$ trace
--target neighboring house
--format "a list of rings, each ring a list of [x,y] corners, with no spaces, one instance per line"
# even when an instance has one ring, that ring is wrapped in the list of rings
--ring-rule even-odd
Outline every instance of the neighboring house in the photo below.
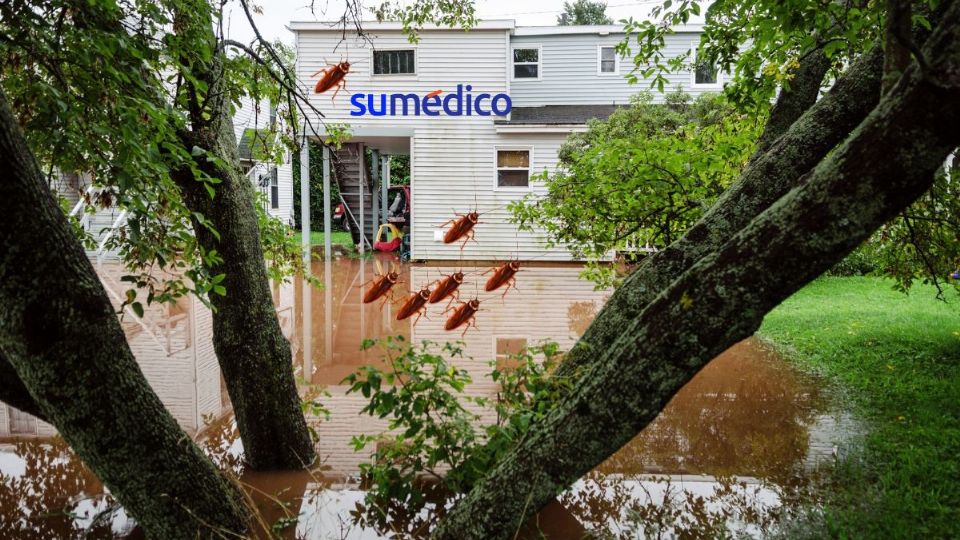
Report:
[[[259,151],[271,135],[271,127],[277,120],[268,102],[262,102],[258,110],[251,99],[244,98],[234,114],[234,131],[238,145],[241,171],[265,197],[266,208],[269,213],[289,225],[293,225],[293,182],[290,152],[285,152],[280,163],[263,161],[264,153]],[[126,224],[126,212],[115,206],[103,208],[92,214],[85,214],[84,205],[78,204],[83,196],[97,198],[92,190],[89,175],[62,172],[52,186],[59,196],[63,197],[73,209],[71,213],[81,218],[81,224],[94,238],[99,247],[87,251],[88,255],[100,259],[114,259],[116,254],[102,247],[105,239]]]
[[[234,129],[238,147],[241,169],[250,179],[257,190],[264,194],[267,212],[288,224],[293,224],[293,183],[290,152],[285,152],[281,164],[264,161],[264,146],[270,143],[277,128],[278,116],[267,100],[262,100],[257,107],[252,99],[245,98],[234,113]]]
[[[324,122],[350,123],[353,138],[339,157],[341,162],[359,159],[366,147],[378,154],[408,154],[411,158],[411,247],[413,260],[447,259],[498,260],[512,259],[569,260],[572,256],[561,246],[546,248],[542,236],[519,231],[509,220],[508,204],[531,194],[545,193],[545,186],[533,176],[556,167],[558,149],[571,132],[585,130],[589,118],[606,118],[616,107],[626,105],[631,95],[649,88],[648,80],[631,86],[625,79],[633,61],[619,58],[614,47],[624,37],[620,26],[516,27],[511,20],[480,21],[470,32],[445,28],[424,29],[417,44],[410,44],[397,23],[364,23],[364,39],[325,22],[292,22],[290,28],[295,32],[298,76],[304,87],[312,90],[327,61],[350,61],[345,88],[332,102],[333,90],[312,95],[312,103],[325,114]],[[384,204],[369,192],[380,194],[374,167],[338,166],[340,189],[352,214],[381,215],[376,209]],[[692,95],[721,89],[722,81],[716,71],[704,66],[671,76],[669,88],[680,87]],[[473,240],[464,246],[443,243],[443,223],[475,208],[482,214]],[[683,54],[698,42],[701,27],[689,25],[666,37],[666,54]],[[459,88],[465,102],[459,116],[452,100],[448,112],[439,105]],[[353,179],[345,176],[356,170],[367,171],[371,178]],[[376,226],[367,219],[366,233],[371,236]],[[364,206],[358,205],[357,189],[364,195]]]

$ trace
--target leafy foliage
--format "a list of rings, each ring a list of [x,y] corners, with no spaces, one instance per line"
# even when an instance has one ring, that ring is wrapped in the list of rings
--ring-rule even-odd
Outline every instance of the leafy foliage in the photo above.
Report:
[[[767,109],[777,87],[788,87],[801,56],[821,47],[835,66],[835,76],[849,59],[861,53],[879,38],[885,3],[881,2],[851,4],[808,0],[754,0],[742,1],[720,0],[711,3],[707,9],[697,54],[698,61],[707,61],[733,77],[724,90],[732,102],[746,108]],[[689,71],[694,52],[691,48],[682,54],[668,56],[664,48],[666,36],[675,33],[677,27],[702,14],[701,0],[666,0],[652,9],[650,19],[625,21],[626,38],[617,46],[620,54],[633,58],[634,68],[627,78],[634,82],[644,80],[661,91],[670,85],[671,76]]]
[[[401,22],[404,33],[411,43],[417,43],[419,39],[418,30],[425,25],[431,23],[439,26],[458,27],[468,30],[476,24],[475,3],[471,0],[414,0],[410,2],[399,2],[392,0],[386,0],[371,10],[378,22],[387,21],[397,21]]]
[[[206,85],[192,77],[189,62],[210,60],[217,50],[217,43],[188,32],[169,33],[176,13],[208,18],[214,6],[200,2],[201,8],[183,9],[182,3],[100,0],[75,10],[71,0],[22,0],[5,5],[0,14],[0,68],[5,74],[0,86],[11,98],[11,104],[26,133],[31,148],[54,182],[64,173],[80,172],[91,181],[91,191],[79,194],[87,203],[86,213],[114,205],[128,212],[127,224],[109,239],[106,248],[117,251],[129,272],[125,280],[148,290],[145,302],[168,301],[192,292],[205,302],[210,294],[225,294],[221,274],[213,268],[220,262],[218,253],[201,249],[193,235],[195,225],[219,234],[203,215],[189,210],[171,172],[187,170],[215,198],[218,180],[204,171],[205,164],[228,169],[237,167],[207,149],[185,143],[182,133],[188,128],[187,108],[179,98],[187,87],[193,94],[204,94]],[[225,88],[236,106],[245,95],[257,102],[264,98],[283,110],[281,86],[267,73],[272,69],[245,55],[227,56],[224,69]],[[286,277],[299,268],[300,247],[285,240],[276,227],[261,228],[263,244],[274,262],[273,277]],[[260,160],[278,161],[292,137],[280,124],[273,126],[254,141]],[[292,65],[292,50],[276,45],[280,61]],[[136,310],[143,310],[135,294],[127,298]],[[76,227],[82,239],[88,234]]]
[[[358,435],[352,439],[357,451],[374,446],[373,463],[361,464],[361,473],[369,487],[366,510],[357,517],[382,530],[403,523],[408,534],[426,527],[421,510],[442,511],[444,498],[467,492],[527,431],[532,423],[543,417],[556,401],[550,398],[558,395],[558,382],[547,378],[560,359],[556,343],[546,343],[510,357],[507,367],[494,367],[492,378],[500,387],[495,399],[468,396],[463,391],[473,381],[466,371],[455,366],[451,360],[462,357],[463,349],[457,344],[446,343],[437,353],[436,345],[426,341],[417,346],[408,345],[400,335],[379,341],[366,340],[363,347],[381,346],[385,351],[388,371],[366,365],[344,380],[350,387],[347,393],[359,393],[370,400],[361,412],[389,420],[387,433]]]
[[[960,268],[960,166],[954,165],[939,172],[931,189],[899,216],[885,226],[860,250],[872,252],[878,272],[895,279],[898,289],[906,291],[918,280],[925,284],[935,285],[939,296],[944,296],[943,286],[948,284],[960,289],[960,281],[955,274]]]
[[[752,151],[761,126],[761,121],[735,111],[721,95],[704,95],[692,102],[687,94],[676,92],[668,95],[666,105],[653,104],[651,93],[641,93],[633,98],[629,107],[618,110],[605,121],[591,121],[586,132],[573,134],[561,148],[557,170],[539,175],[547,189],[547,196],[532,195],[510,206],[515,221],[523,228],[545,230],[552,245],[566,245],[576,257],[597,262],[612,250],[623,251],[645,246],[661,248],[669,244],[693,224],[739,174]],[[602,281],[610,276],[595,267],[592,276]]]
[[[557,24],[561,26],[578,25],[603,25],[612,24],[613,20],[607,16],[605,12],[607,6],[606,2],[586,0],[575,0],[572,2],[564,1],[564,10],[557,19]]]

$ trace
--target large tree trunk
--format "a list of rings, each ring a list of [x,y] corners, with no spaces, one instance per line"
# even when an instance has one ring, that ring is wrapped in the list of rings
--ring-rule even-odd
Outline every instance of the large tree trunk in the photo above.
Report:
[[[213,342],[234,410],[248,465],[257,470],[305,468],[315,460],[315,453],[302,410],[294,376],[290,345],[282,333],[273,302],[260,240],[252,184],[239,174],[239,161],[232,123],[229,97],[224,91],[222,53],[217,49],[211,20],[193,13],[181,19],[191,20],[190,25],[177,31],[204,33],[215,51],[213,61],[191,65],[192,75],[208,84],[205,101],[191,108],[192,131],[181,134],[186,148],[201,147],[221,159],[224,167],[201,158],[197,165],[217,181],[215,197],[211,197],[189,169],[176,174],[185,202],[191,211],[200,213],[218,232],[218,237],[195,220],[194,227],[198,241],[205,250],[216,250],[223,262],[209,268],[215,274],[225,273],[226,296],[212,294],[210,300],[216,309],[213,314]],[[196,3],[197,13],[209,12],[209,6],[203,1]]]
[[[608,347],[595,351],[597,359],[569,396],[524,438],[480,484],[456,505],[435,533],[436,538],[508,538],[530,515],[619,448],[656,417],[673,394],[689,381],[710,359],[756,330],[767,312],[830,267],[930,187],[934,173],[960,141],[960,4],[953,4],[923,50],[931,69],[924,74],[914,65],[844,143],[801,180],[800,187],[790,192],[725,242],[720,249],[702,258],[655,298],[639,316],[614,316],[607,320],[620,336]]]
[[[0,348],[0,402],[3,402],[43,420],[47,420],[44,415],[13,367]]]
[[[734,234],[799,183],[802,176],[812,168],[862,121],[879,100],[882,73],[883,53],[879,47],[875,47],[854,63],[827,94],[810,108],[766,150],[753,159],[741,176],[685,235],[665,249],[646,258],[613,295],[555,372],[555,376],[576,378],[596,356],[597,352],[607,349],[621,334],[615,322],[623,318],[635,318],[661,291],[703,256],[716,250]],[[798,106],[780,110],[797,111]]]
[[[147,383],[128,346],[110,302],[65,216],[44,182],[4,96],[0,92],[0,158],[8,173],[0,186],[0,212],[4,217],[0,232],[0,366],[12,365],[43,417],[47,419],[151,536],[158,538],[191,538],[243,533],[247,525],[238,490],[226,480],[180,428]],[[13,375],[4,367],[4,377]]]

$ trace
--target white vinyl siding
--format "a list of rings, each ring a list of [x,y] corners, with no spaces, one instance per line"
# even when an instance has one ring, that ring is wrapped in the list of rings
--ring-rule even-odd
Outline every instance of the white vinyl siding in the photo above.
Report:
[[[533,175],[555,164],[557,147],[564,140],[562,135],[554,136],[541,155],[538,141],[497,134],[493,116],[402,116],[388,117],[350,116],[350,96],[343,92],[333,103],[327,95],[310,93],[312,103],[326,115],[324,122],[348,122],[357,142],[365,142],[363,133],[386,129],[410,131],[412,211],[412,256],[414,260],[506,260],[512,258],[544,260],[570,260],[570,253],[564,248],[545,249],[542,235],[519,231],[511,222],[505,205],[541,188],[534,181],[528,190],[496,190],[493,183],[496,176],[494,149],[500,146],[535,147],[531,171]],[[341,32],[305,30],[297,32],[298,74],[304,87],[311,87],[315,80],[309,76],[322,67],[324,58],[331,58],[334,47],[350,51],[351,70],[346,79],[350,93],[414,93],[421,96],[438,89],[448,92],[455,91],[457,84],[471,84],[473,94],[507,92],[511,52],[506,30],[475,29],[469,32],[424,30],[417,46],[417,77],[391,79],[389,85],[371,73],[369,43],[348,35],[348,43],[340,44]],[[476,242],[468,242],[461,252],[459,243],[447,244],[435,239],[435,233],[443,231],[440,225],[454,217],[454,212],[465,213],[476,209],[484,215],[476,229]],[[379,31],[375,41],[378,50],[405,48],[406,38],[398,31]]]
[[[513,78],[511,82],[511,95],[514,107],[531,107],[549,105],[601,104],[627,104],[631,96],[645,90],[653,91],[654,102],[663,102],[664,96],[650,86],[652,79],[641,78],[636,84],[629,84],[626,78],[634,68],[632,57],[616,58],[618,73],[600,73],[600,50],[605,47],[614,47],[624,38],[622,34],[612,33],[606,36],[595,34],[577,34],[512,36],[511,43],[512,48],[539,47],[541,51],[540,61],[542,73],[540,79],[523,79]],[[668,58],[686,54],[691,50],[691,42],[697,39],[698,33],[679,32],[665,36],[664,53]],[[705,91],[717,91],[717,87],[693,87],[691,83],[691,70],[666,75],[669,82],[664,89],[667,93],[679,87],[694,97]]]

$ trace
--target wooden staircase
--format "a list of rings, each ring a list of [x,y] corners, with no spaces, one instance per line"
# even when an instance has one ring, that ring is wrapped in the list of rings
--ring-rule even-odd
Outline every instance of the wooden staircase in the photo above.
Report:
[[[375,235],[376,219],[373,199],[375,191],[370,176],[369,165],[365,157],[365,146],[361,143],[347,143],[335,152],[334,166],[333,170],[335,179],[339,188],[340,196],[348,211],[347,221],[355,245],[361,244],[361,230],[360,222],[363,221],[363,234],[366,240],[365,247],[369,248]]]

